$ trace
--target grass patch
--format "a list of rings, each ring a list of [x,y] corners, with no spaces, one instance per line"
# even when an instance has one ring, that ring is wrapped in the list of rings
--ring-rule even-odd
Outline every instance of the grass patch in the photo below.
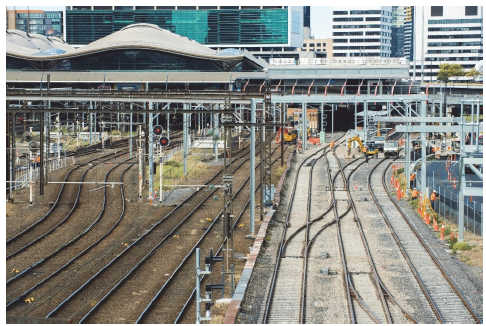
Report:
[[[450,227],[446,227],[444,231],[444,236],[449,236],[451,232],[451,231]]]
[[[458,242],[452,245],[452,247],[453,250],[467,251],[472,249],[472,248],[468,243],[464,242]]]
[[[172,159],[165,162],[163,166],[163,173],[162,177],[163,181],[163,190],[171,190],[175,188],[167,186],[170,185],[179,184],[184,177],[182,153],[177,153]],[[187,184],[198,184],[199,181],[191,180],[201,177],[209,167],[206,163],[202,162],[200,156],[189,155],[187,158]],[[153,187],[160,190],[160,165],[156,163],[156,172],[154,175],[154,180]],[[147,167],[147,173],[149,173],[149,167]]]
[[[410,204],[415,211],[416,209],[417,211],[418,207],[419,200],[417,199],[413,200],[412,201],[411,199]]]
[[[281,166],[277,168],[275,172],[273,177],[275,177],[276,182],[277,184],[280,179],[282,175],[284,170],[285,170],[285,166]]]

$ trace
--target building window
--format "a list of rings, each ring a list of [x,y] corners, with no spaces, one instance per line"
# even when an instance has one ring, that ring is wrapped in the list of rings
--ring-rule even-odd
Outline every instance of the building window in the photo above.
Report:
[[[443,6],[431,6],[431,16],[443,16]]]
[[[317,47],[321,47],[321,43],[317,43]]]
[[[307,43],[305,43],[304,42],[303,47],[307,47]]]
[[[333,15],[347,15],[348,13],[348,11],[333,11]]]
[[[476,6],[466,6],[465,9],[465,15],[468,16],[474,16],[478,15],[478,7]]]
[[[310,42],[309,47],[315,47],[315,43],[311,43]]]

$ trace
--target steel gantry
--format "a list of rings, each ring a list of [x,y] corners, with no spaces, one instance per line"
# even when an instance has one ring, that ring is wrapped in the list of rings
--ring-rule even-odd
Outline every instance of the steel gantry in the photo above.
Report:
[[[473,100],[465,100],[461,101],[461,116],[456,118],[452,116],[448,117],[429,117],[427,111],[427,104],[425,100],[420,100],[420,112],[413,111],[408,102],[406,104],[405,116],[399,117],[374,117],[373,122],[385,122],[402,123],[396,127],[396,131],[405,133],[407,140],[405,146],[405,164],[406,190],[410,189],[410,168],[411,164],[410,157],[411,146],[410,137],[411,133],[420,133],[421,149],[421,191],[424,196],[427,194],[426,175],[426,162],[427,158],[426,153],[426,133],[435,133],[439,132],[454,133],[459,133],[461,144],[459,178],[459,216],[458,220],[459,236],[459,241],[464,241],[464,196],[483,196],[482,187],[467,186],[465,179],[465,165],[468,165],[475,174],[482,180],[483,178],[482,172],[475,168],[473,164],[482,164],[483,156],[483,145],[479,146],[479,134],[483,132],[483,128],[479,116],[479,108],[483,101],[479,99]],[[473,115],[471,123],[464,122],[464,104],[470,104]],[[465,146],[466,132],[477,135],[475,142]],[[474,123],[474,111],[476,109],[476,120]],[[443,122],[449,124],[448,126],[442,126]],[[449,125],[455,123],[458,125]],[[412,112],[416,115],[412,116]]]

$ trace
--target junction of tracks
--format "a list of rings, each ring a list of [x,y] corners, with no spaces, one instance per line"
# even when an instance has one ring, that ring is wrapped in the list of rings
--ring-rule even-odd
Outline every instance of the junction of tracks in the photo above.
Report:
[[[138,202],[138,173],[134,159],[129,158],[126,146],[107,148],[76,158],[76,164],[63,168],[51,177],[53,181],[81,181],[81,183],[48,184],[45,196],[36,198],[35,208],[28,206],[28,190],[16,192],[15,202],[7,206],[6,289],[7,315],[28,318],[55,318],[85,323],[194,323],[196,314],[195,285],[195,249],[199,248],[205,256],[212,247],[215,255],[234,254],[234,284],[225,270],[226,259],[213,265],[213,274],[203,280],[203,285],[224,283],[224,287],[211,293],[213,303],[222,297],[230,299],[234,290],[233,303],[212,306],[214,322],[262,323],[482,323],[482,269],[461,263],[446,251],[447,247],[404,200],[398,202],[390,185],[393,159],[370,159],[367,164],[361,155],[346,160],[346,135],[335,133],[336,145],[332,151],[328,143],[308,146],[307,151],[300,153],[293,145],[285,146],[285,159],[292,157],[281,192],[278,209],[270,220],[250,278],[240,277],[251,258],[258,239],[249,239],[249,142],[233,156],[231,168],[234,175],[234,216],[232,220],[233,248],[224,239],[223,203],[216,198],[225,196],[221,189],[204,187],[181,196],[176,206],[150,205],[148,201]],[[199,175],[189,175],[185,182],[189,184],[221,184],[224,161],[209,164]],[[279,144],[272,144],[272,176],[281,174]],[[233,320],[226,318],[237,296],[242,299]],[[112,188],[87,183],[96,180],[119,182]],[[241,297],[238,289],[242,287],[247,288]]]

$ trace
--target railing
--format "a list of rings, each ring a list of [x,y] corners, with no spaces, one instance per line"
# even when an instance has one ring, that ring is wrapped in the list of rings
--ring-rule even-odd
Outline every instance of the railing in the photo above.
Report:
[[[454,223],[458,224],[459,210],[459,197],[457,193],[455,193],[442,184],[438,183],[428,176],[427,179],[426,186],[438,192],[439,196],[439,201],[436,205],[436,212],[437,214]],[[467,230],[479,236],[483,237],[483,203],[478,203],[469,197],[464,197],[464,225]]]
[[[351,58],[341,59],[333,58],[329,59],[323,58],[302,58],[298,59],[290,58],[272,58],[268,60],[271,65],[388,65],[392,64],[403,65],[409,66],[409,61],[405,58],[385,58],[363,57],[358,57],[356,58]]]
[[[14,180],[17,182],[11,184],[11,190],[18,190],[23,188],[29,185],[31,180],[37,180],[40,176],[40,172],[41,168],[35,165],[35,163],[30,163],[32,164],[23,166],[29,167],[22,170],[18,170],[15,172],[15,176]],[[60,159],[54,158],[49,160],[46,164],[47,173],[66,167],[68,163],[66,163],[72,160],[68,158],[62,158]]]

